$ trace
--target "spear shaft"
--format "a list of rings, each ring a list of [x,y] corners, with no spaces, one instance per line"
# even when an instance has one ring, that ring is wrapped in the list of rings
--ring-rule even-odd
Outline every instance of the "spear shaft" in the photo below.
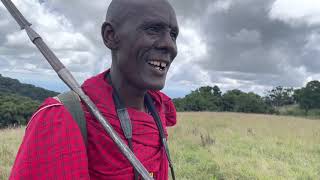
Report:
[[[120,150],[142,177],[143,179],[148,180],[153,180],[146,169],[129,148],[117,134],[110,124],[105,118],[99,111],[98,109],[88,96],[84,93],[79,84],[75,79],[68,69],[65,68],[65,67],[56,56],[49,48],[44,42],[38,33],[36,32],[30,27],[32,25],[24,17],[11,1],[12,0],[1,0],[4,5],[19,25],[21,29],[24,29],[31,40],[43,55],[54,70],[58,75],[63,82],[73,91],[79,96],[86,105],[90,111],[102,125],[116,145],[117,145]]]

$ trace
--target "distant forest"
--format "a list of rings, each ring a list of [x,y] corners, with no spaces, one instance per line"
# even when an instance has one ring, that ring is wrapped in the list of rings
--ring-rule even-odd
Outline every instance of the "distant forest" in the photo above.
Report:
[[[256,113],[263,113],[274,114],[312,116],[320,117],[320,81],[309,81],[306,86],[299,89],[295,89],[286,87],[279,86],[267,92],[265,96],[261,96],[253,92],[247,93],[237,89],[227,91],[223,94],[218,86],[211,87],[209,86],[201,87],[182,98],[173,99],[175,106],[178,111],[222,111],[233,112]]]
[[[13,126],[25,125],[32,114],[37,108],[44,99],[51,96],[55,96],[59,93],[47,90],[43,88],[36,87],[33,85],[20,83],[18,80],[6,77],[3,77],[0,73],[0,128],[8,127]]]
[[[306,86],[299,89],[295,89],[286,87],[279,86],[268,91],[264,97],[252,92],[247,93],[237,89],[232,90],[222,93],[218,86],[207,86],[201,87],[193,91],[189,94],[182,98],[172,99],[178,111],[218,111],[233,112],[256,113],[278,114],[287,115],[310,116],[320,117],[320,81],[310,81]],[[0,128],[25,125],[33,113],[39,106],[42,101],[48,97],[57,96],[57,92],[51,91],[28,84],[24,84],[15,79],[4,77],[0,74]]]

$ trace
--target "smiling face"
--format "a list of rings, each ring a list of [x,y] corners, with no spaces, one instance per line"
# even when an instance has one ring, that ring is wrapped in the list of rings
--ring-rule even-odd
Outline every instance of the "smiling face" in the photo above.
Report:
[[[164,0],[140,0],[128,7],[130,10],[124,10],[123,20],[114,29],[115,37],[117,37],[117,44],[113,51],[113,55],[112,68],[117,68],[124,80],[139,89],[148,90],[148,89],[159,90],[163,88],[165,83],[166,75],[171,64],[177,54],[176,39],[178,35],[178,27],[176,17],[174,11],[168,2]]]

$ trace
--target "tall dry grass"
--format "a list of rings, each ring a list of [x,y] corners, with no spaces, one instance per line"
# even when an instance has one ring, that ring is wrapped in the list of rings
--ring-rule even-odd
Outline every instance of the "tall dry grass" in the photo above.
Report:
[[[320,179],[320,120],[312,120],[283,116],[258,115],[254,114],[224,113],[209,113],[179,113],[179,121],[177,126],[170,130],[170,144],[174,161],[176,165],[178,179],[197,179],[201,180],[208,179]]]
[[[10,129],[6,129],[0,130],[0,179],[3,180],[8,179],[12,164],[13,164],[16,155],[24,133],[24,127],[20,127],[22,128]]]

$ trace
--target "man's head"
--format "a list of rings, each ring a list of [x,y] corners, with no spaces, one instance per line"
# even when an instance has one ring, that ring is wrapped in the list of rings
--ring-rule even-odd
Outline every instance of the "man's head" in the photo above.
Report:
[[[117,71],[117,75],[123,80],[133,86],[142,90],[152,89],[159,90],[163,88],[165,83],[166,75],[171,63],[177,54],[176,39],[179,31],[175,13],[173,9],[167,0],[113,0],[109,6],[105,22],[102,27],[102,34],[105,45],[112,51],[112,71]]]

